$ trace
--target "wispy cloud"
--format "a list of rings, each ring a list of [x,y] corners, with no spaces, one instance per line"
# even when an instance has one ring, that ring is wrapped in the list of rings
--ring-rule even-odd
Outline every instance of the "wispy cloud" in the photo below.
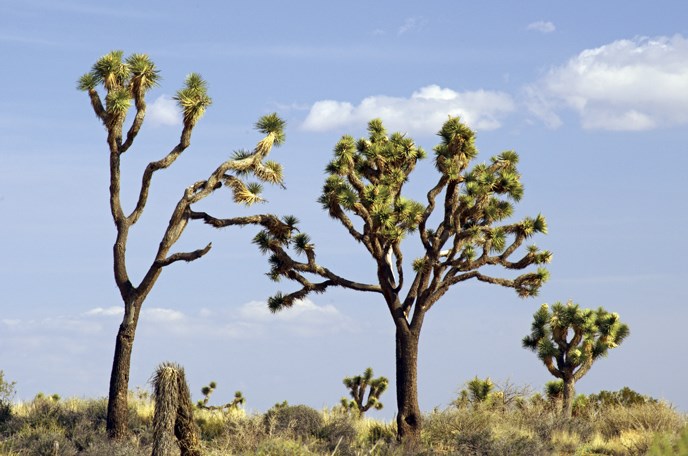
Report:
[[[419,31],[423,29],[427,24],[428,20],[421,16],[413,17],[406,18],[403,24],[399,28],[397,32],[398,35],[402,35],[414,31]]]
[[[448,116],[459,116],[472,127],[484,130],[491,130],[501,127],[500,119],[516,108],[510,95],[500,92],[483,90],[460,92],[434,85],[430,85],[413,92],[409,98],[394,97],[383,95],[367,97],[357,105],[345,101],[325,100],[315,102],[303,124],[304,129],[314,131],[325,131],[343,127],[364,125],[372,118],[381,117],[389,129],[418,133],[435,133]]]
[[[152,103],[147,108],[147,119],[155,126],[172,126],[181,125],[181,115],[175,101],[170,97],[166,95],[161,95]]]
[[[537,21],[531,23],[527,25],[526,30],[537,31],[545,34],[554,32],[556,29],[555,25],[549,21]]]
[[[642,38],[615,41],[597,48],[584,50],[564,65],[552,69],[537,82],[526,87],[525,92],[528,107],[532,113],[551,127],[558,127],[562,122],[557,112],[563,109],[574,110],[580,117],[583,128],[625,131],[643,130],[688,124],[688,40],[679,34],[672,37]]]

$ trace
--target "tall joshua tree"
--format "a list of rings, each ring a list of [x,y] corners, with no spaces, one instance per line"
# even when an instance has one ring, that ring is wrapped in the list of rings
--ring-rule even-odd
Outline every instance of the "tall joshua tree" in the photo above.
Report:
[[[617,347],[630,334],[628,325],[621,323],[618,313],[609,313],[601,307],[597,310],[583,309],[569,300],[566,304],[556,303],[551,308],[544,303],[534,315],[531,334],[525,337],[522,342],[524,347],[536,352],[539,357],[552,375],[563,381],[563,415],[571,418],[575,383],[587,373],[597,359],[607,355],[609,349]]]
[[[396,381],[398,438],[409,445],[419,440],[421,427],[417,391],[417,363],[419,339],[425,315],[452,286],[472,279],[515,289],[520,297],[535,295],[547,276],[547,271],[542,268],[511,278],[494,277],[483,270],[499,266],[511,270],[523,270],[531,265],[549,262],[551,253],[530,245],[515,262],[509,259],[533,234],[546,232],[546,221],[541,215],[512,223],[497,225],[512,215],[512,201],[519,201],[524,191],[516,167],[518,156],[514,151],[506,151],[492,158],[491,163],[468,166],[478,153],[474,143],[474,132],[457,118],[450,118],[439,131],[441,142],[435,148],[435,166],[439,174],[436,182],[427,193],[427,202],[422,204],[402,196],[403,186],[425,153],[408,135],[397,133],[388,135],[380,119],[369,122],[368,137],[356,141],[352,136],[343,136],[334,149],[334,157],[325,170],[328,175],[319,202],[368,253],[376,268],[376,277],[369,283],[361,283],[346,278],[317,263],[315,248],[307,234],[289,230],[274,231],[268,228],[260,232],[254,241],[264,253],[270,253],[271,277],[276,280],[284,278],[297,282],[301,288],[293,293],[276,295],[268,300],[271,311],[283,309],[312,293],[321,293],[333,286],[381,295],[396,327]],[[414,261],[410,285],[405,281],[408,274],[402,249],[402,239],[416,231],[423,255]]]
[[[100,58],[87,73],[78,80],[78,88],[88,93],[93,110],[106,129],[110,171],[110,207],[117,234],[113,249],[114,277],[124,305],[124,316],[117,335],[109,391],[107,429],[111,438],[121,438],[126,434],[127,412],[127,396],[132,349],[137,325],[142,305],[164,268],[180,261],[194,261],[206,255],[211,248],[211,244],[193,251],[171,253],[171,249],[182,234],[191,219],[202,218],[203,213],[194,213],[192,206],[223,186],[231,188],[235,202],[249,205],[261,200],[259,193],[262,187],[256,183],[245,184],[239,177],[250,174],[265,182],[281,184],[282,180],[281,165],[265,160],[273,146],[284,142],[284,122],[275,114],[263,116],[255,126],[265,136],[252,151],[239,151],[218,166],[207,179],[196,182],[184,189],[173,211],[156,253],[139,284],[132,283],[127,270],[126,253],[129,230],[140,218],[146,206],[153,176],[156,172],[170,167],[189,146],[193,129],[211,102],[205,82],[200,75],[193,73],[187,77],[183,88],[177,92],[175,98],[183,114],[183,127],[178,144],[159,160],[150,162],[144,170],[136,204],[129,213],[125,213],[120,196],[120,164],[122,157],[132,146],[144,122],[146,111],[146,93],[159,82],[159,74],[153,62],[145,54],[134,54],[124,59],[122,51],[114,51]],[[270,225],[275,217],[258,215],[224,220],[224,226],[254,224]],[[126,117],[133,109],[134,116],[124,136]],[[104,106],[99,89],[104,92]]]

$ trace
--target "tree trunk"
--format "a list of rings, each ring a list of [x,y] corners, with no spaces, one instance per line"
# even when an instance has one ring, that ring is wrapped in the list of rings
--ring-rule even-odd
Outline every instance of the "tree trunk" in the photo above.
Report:
[[[132,308],[133,316],[125,311],[125,316],[119,328],[117,336],[110,381],[108,402],[107,421],[107,431],[110,439],[122,439],[126,436],[128,429],[128,391],[131,357],[140,305],[124,304],[127,308]]]
[[[396,380],[398,413],[397,418],[397,439],[406,446],[412,447],[420,441],[421,421],[421,415],[418,402],[417,383],[417,361],[419,336],[405,328],[401,329],[397,328],[396,333]]]
[[[566,418],[572,418],[572,406],[575,392],[574,385],[575,383],[573,378],[564,378],[563,395],[563,404],[562,415]]]

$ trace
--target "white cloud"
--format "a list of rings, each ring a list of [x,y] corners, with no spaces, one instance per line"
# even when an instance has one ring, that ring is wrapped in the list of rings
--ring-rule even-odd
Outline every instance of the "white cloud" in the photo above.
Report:
[[[582,127],[588,129],[623,130],[645,130],[688,123],[688,40],[680,35],[671,37],[643,38],[616,41],[594,49],[587,49],[569,60],[565,65],[552,69],[540,80],[525,89],[528,106],[531,112],[551,127],[558,127],[562,122],[557,112],[563,108],[575,111],[581,118]]]
[[[529,30],[537,31],[543,33],[553,33],[556,29],[555,25],[549,21],[537,21],[529,24],[526,28]]]
[[[356,106],[349,102],[326,100],[319,101],[313,104],[308,115],[303,124],[303,129],[315,131],[324,131],[342,127],[366,125],[368,121],[374,118],[382,118],[388,128],[413,133],[435,133],[449,116],[459,116],[475,129],[490,130],[501,127],[500,119],[515,109],[514,103],[510,95],[500,92],[483,90],[459,92],[433,84],[417,90],[408,98],[394,97],[382,95],[367,97]]]
[[[97,307],[88,311],[83,314],[89,316],[112,316],[123,315],[124,311],[123,307],[119,306],[112,306],[107,308]]]
[[[163,308],[157,308],[144,308],[141,313],[143,319],[149,321],[161,323],[176,322],[180,322],[186,318],[182,312],[176,310]]]
[[[181,124],[181,115],[179,111],[175,100],[165,95],[161,95],[151,104],[147,105],[147,119],[155,126],[173,126]]]
[[[239,321],[286,331],[293,334],[306,337],[344,331],[352,331],[355,325],[349,318],[342,314],[333,305],[318,305],[308,299],[296,301],[291,308],[283,310],[273,314],[265,302],[255,301],[244,304],[239,311]]]
[[[428,21],[424,18],[419,16],[420,17],[412,17],[405,19],[404,23],[399,28],[397,34],[401,35],[411,31],[421,30],[427,25]]]

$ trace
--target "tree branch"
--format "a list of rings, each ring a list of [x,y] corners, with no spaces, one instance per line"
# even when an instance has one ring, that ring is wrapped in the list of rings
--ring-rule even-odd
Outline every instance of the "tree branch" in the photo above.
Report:
[[[127,218],[131,224],[135,224],[140,217],[146,205],[153,174],[158,170],[167,168],[174,163],[181,154],[190,144],[190,138],[193,127],[185,125],[181,135],[180,141],[177,146],[164,157],[157,161],[149,163],[146,168],[142,177],[142,181],[138,200],[135,208]]]
[[[178,261],[183,261],[190,262],[196,260],[200,258],[209,252],[212,246],[212,243],[209,243],[206,247],[190,252],[182,252],[176,253],[162,260],[154,262],[155,266],[164,267]]]

